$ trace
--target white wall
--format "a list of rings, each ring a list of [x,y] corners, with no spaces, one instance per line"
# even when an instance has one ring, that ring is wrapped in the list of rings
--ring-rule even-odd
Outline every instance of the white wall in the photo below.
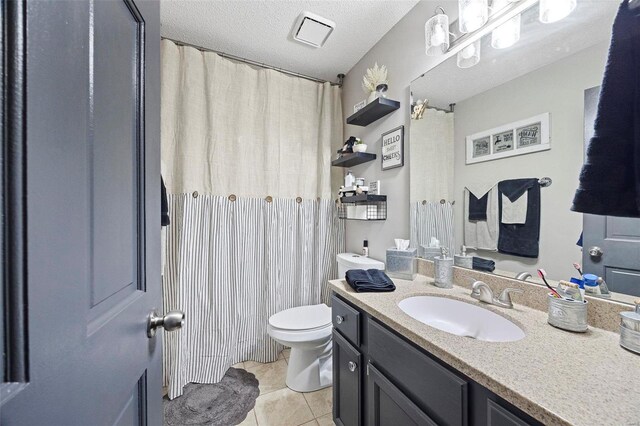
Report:
[[[366,127],[346,125],[344,140],[352,135],[363,139],[369,145],[368,152],[377,153],[378,157],[376,161],[357,166],[351,169],[356,177],[364,177],[367,181],[380,180],[383,193],[388,197],[387,221],[374,222],[347,221],[346,232],[347,251],[360,253],[363,240],[368,239],[371,257],[384,261],[387,248],[393,246],[393,238],[409,238],[409,127],[410,119],[409,92],[410,82],[441,61],[443,57],[429,57],[425,56],[424,27],[426,20],[434,14],[434,9],[438,6],[443,6],[453,22],[457,16],[457,1],[446,1],[421,1],[378,42],[349,72],[346,76],[343,88],[343,111],[346,118],[353,113],[353,106],[367,97],[361,87],[362,78],[368,68],[376,63],[387,66],[389,75],[389,84],[388,97],[401,102],[400,109]],[[381,171],[381,134],[401,125],[405,126],[404,146],[405,156],[405,166],[385,171]],[[341,143],[336,143],[335,149],[341,148]]]
[[[508,271],[533,271],[537,268],[543,267],[550,276],[556,279],[567,279],[576,273],[571,262],[581,262],[581,251],[575,244],[582,230],[582,214],[569,211],[578,181],[578,177],[583,160],[583,145],[584,90],[601,84],[609,43],[601,43],[547,66],[456,104],[455,115],[455,152],[454,189],[456,197],[456,207],[463,205],[463,190],[465,185],[480,176],[483,181],[548,176],[554,181],[551,187],[541,188],[542,209],[541,216],[540,254],[537,260],[480,251],[476,255],[496,260],[496,269]],[[465,165],[465,136],[540,114],[548,111],[551,116],[551,150],[469,165]],[[455,211],[456,246],[461,246],[463,239],[463,209],[458,207]]]

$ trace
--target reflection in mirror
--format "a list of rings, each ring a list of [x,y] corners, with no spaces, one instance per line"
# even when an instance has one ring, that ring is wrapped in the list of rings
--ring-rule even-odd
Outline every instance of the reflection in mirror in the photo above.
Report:
[[[412,114],[410,133],[410,219],[412,244],[422,257],[431,258],[436,251],[431,246],[439,244],[460,255],[463,245],[473,260],[473,268],[539,283],[537,269],[544,268],[549,277],[557,281],[581,277],[582,273],[604,278],[615,299],[628,302],[640,294],[640,219],[592,216],[570,211],[584,157],[585,143],[591,136],[610,40],[611,28],[619,2],[580,2],[567,18],[551,24],[540,23],[538,3],[523,12],[520,19],[520,39],[508,48],[492,48],[492,34],[488,33],[474,44],[471,37],[460,51],[414,81],[411,86]],[[540,178],[549,178],[550,186],[539,185]],[[461,264],[470,259],[458,257],[456,263]]]

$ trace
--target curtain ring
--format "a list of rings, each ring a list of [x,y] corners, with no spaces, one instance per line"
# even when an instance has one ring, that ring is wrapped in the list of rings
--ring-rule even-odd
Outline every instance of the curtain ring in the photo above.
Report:
[[[232,194],[228,196],[229,201],[234,202],[235,202],[237,198],[235,194]]]
[[[426,199],[425,201],[424,199],[422,202],[422,205],[426,205],[427,203]]]
[[[317,199],[317,202],[319,202],[321,201],[321,197],[317,197],[316,201]]]
[[[452,207],[455,203],[455,200],[453,201],[451,201],[451,202]]]
[[[265,196],[265,201],[268,203],[272,203],[273,199],[272,196],[267,196],[266,198]]]
[[[194,197],[192,198],[197,198],[199,194],[198,195],[198,191],[193,191],[192,196]]]
[[[440,202],[440,204],[445,204],[446,202],[446,200],[445,199],[441,199]]]
[[[302,198],[298,196],[297,198],[296,196],[296,201],[298,204],[302,203],[303,199]]]

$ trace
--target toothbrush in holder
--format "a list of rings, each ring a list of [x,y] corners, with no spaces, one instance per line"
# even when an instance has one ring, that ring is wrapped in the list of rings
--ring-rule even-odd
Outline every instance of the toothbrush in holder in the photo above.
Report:
[[[544,283],[549,289],[552,293],[555,298],[558,298],[563,299],[563,297],[554,289],[549,285],[546,279],[546,271],[543,269],[538,269],[537,271],[539,276],[540,276]]]
[[[582,278],[583,274],[583,273],[581,269],[581,265],[580,264],[576,262],[577,263],[573,263],[573,266],[577,271],[580,275]]]

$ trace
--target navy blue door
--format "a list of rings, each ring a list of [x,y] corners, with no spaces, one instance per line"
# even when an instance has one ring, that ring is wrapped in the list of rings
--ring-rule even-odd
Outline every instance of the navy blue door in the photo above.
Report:
[[[3,206],[12,214],[3,216],[3,241],[14,249],[3,251],[3,284],[6,296],[2,301],[4,370],[0,393],[0,423],[6,425],[162,425],[161,388],[161,333],[148,339],[145,324],[150,311],[161,308],[160,243],[160,43],[158,2],[137,0],[55,1],[21,1],[2,2],[3,48],[7,61],[3,63],[4,89],[3,130],[14,128],[14,132],[3,131],[3,146],[15,149],[2,157],[5,172]]]

